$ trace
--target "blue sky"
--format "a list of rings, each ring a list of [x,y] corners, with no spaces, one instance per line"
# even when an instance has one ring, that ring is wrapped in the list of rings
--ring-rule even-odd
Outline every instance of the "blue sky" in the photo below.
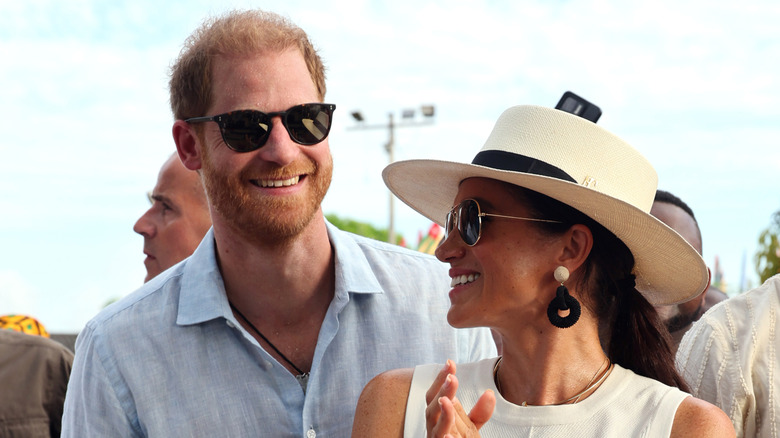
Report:
[[[395,159],[432,158],[471,161],[503,109],[519,104],[554,105],[564,91],[571,90],[599,105],[605,113],[598,123],[632,144],[648,158],[659,173],[659,187],[677,194],[694,209],[702,229],[705,260],[711,267],[718,256],[731,293],[737,293],[746,262],[746,283],[756,283],[752,260],[758,235],[780,205],[776,183],[780,162],[780,40],[775,29],[780,19],[780,4],[770,0],[754,0],[740,3],[716,1],[478,1],[270,2],[48,1],[0,2],[0,313],[27,313],[37,317],[52,331],[78,331],[109,299],[121,297],[143,284],[142,239],[131,231],[134,222],[148,206],[145,193],[154,186],[158,169],[174,148],[170,132],[172,120],[167,100],[167,69],[187,35],[208,15],[233,7],[260,7],[286,15],[308,32],[328,65],[328,101],[338,105],[330,141],[336,168],[333,183],[324,203],[324,211],[386,227],[388,212],[387,192],[379,174],[387,162],[387,130],[355,130],[349,112],[361,109],[369,124],[385,124],[391,111],[398,119],[402,110],[435,103],[437,115],[431,126],[397,129]],[[397,230],[413,242],[430,224],[413,211],[396,202]]]

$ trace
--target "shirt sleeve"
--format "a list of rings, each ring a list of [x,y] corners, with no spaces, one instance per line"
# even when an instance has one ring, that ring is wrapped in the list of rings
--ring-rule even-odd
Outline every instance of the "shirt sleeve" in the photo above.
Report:
[[[79,334],[76,345],[76,351],[66,396],[62,424],[62,437],[80,438],[97,437],[144,437],[136,418],[135,424],[130,421],[126,410],[132,402],[125,402],[124,408],[117,393],[129,394],[129,390],[121,385],[121,380],[116,376],[112,377],[108,371],[107,363],[110,359],[107,354],[100,355],[99,339],[93,326],[89,325]]]
[[[690,387],[692,395],[714,404],[719,407],[730,417],[738,436],[755,436],[756,397],[751,380],[752,370],[745,368],[750,366],[748,361],[743,361],[743,356],[750,355],[749,346],[741,345],[732,321],[734,317],[732,309],[724,305],[714,314],[708,314],[694,324],[682,340],[676,356],[676,367]]]
[[[458,357],[452,359],[457,363],[477,362],[483,359],[497,356],[497,351],[495,342],[489,328],[474,328],[472,329],[457,329],[458,333]]]

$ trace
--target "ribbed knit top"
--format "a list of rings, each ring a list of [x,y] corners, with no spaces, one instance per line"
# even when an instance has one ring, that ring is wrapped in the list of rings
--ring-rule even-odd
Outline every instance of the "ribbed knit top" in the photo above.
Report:
[[[519,406],[506,401],[496,389],[492,372],[496,358],[470,363],[457,365],[459,386],[456,396],[467,412],[472,408],[481,394],[487,389],[492,389],[496,395],[496,407],[491,418],[480,431],[482,438],[535,437],[566,438],[577,437],[669,437],[675,413],[680,403],[689,395],[676,388],[667,386],[655,380],[637,375],[631,371],[616,365],[610,375],[598,389],[587,398],[575,404],[552,406]],[[436,364],[415,367],[407,407],[404,436],[408,438],[425,437],[425,393],[436,375],[444,366]]]

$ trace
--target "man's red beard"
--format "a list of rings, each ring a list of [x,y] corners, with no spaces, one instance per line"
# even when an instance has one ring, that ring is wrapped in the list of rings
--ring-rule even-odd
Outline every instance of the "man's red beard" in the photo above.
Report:
[[[204,186],[212,207],[234,231],[248,241],[264,245],[274,245],[286,243],[300,234],[316,214],[331,182],[333,166],[332,157],[329,153],[326,161],[321,165],[310,159],[304,163],[297,162],[285,167],[263,172],[260,176],[255,169],[244,169],[236,173],[230,173],[218,168],[212,161],[209,149],[205,145],[202,149],[203,161],[202,171]],[[250,180],[289,178],[295,175],[303,175],[309,188],[306,192],[290,197],[275,197],[262,195],[251,185]]]

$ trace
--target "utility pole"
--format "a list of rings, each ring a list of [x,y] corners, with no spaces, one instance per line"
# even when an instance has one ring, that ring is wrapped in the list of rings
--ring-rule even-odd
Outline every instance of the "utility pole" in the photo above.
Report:
[[[388,154],[389,164],[394,163],[395,133],[395,128],[416,126],[431,125],[435,114],[435,107],[432,105],[424,105],[420,107],[423,115],[422,121],[414,121],[415,110],[411,109],[403,110],[402,115],[402,123],[396,124],[394,120],[394,115],[392,112],[388,113],[388,124],[368,125],[364,124],[364,117],[360,111],[353,111],[351,114],[358,124],[346,129],[387,129],[389,134],[385,149]],[[396,243],[394,219],[394,206],[395,198],[391,191],[389,197],[388,241],[394,244]]]

